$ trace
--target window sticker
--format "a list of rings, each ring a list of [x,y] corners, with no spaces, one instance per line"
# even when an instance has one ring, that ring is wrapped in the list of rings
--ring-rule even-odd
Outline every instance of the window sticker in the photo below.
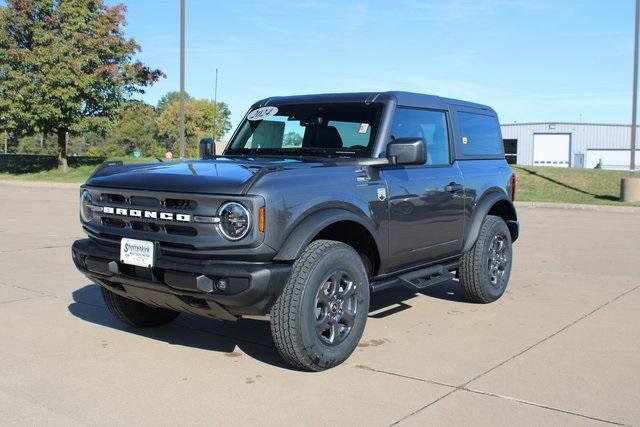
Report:
[[[358,130],[358,134],[366,134],[369,128],[369,124],[367,123],[360,123]]]
[[[250,112],[247,116],[247,120],[252,121],[259,121],[272,116],[278,112],[278,108],[274,106],[269,106],[265,107],[261,107]]]
[[[462,142],[464,145],[468,144],[468,139],[466,136],[462,138]]]

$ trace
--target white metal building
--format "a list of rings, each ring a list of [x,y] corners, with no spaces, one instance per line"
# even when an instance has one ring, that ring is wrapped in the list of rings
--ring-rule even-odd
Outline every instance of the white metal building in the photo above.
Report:
[[[502,134],[508,161],[516,164],[539,166],[589,168],[600,167],[604,169],[629,169],[630,159],[630,125],[585,123],[516,123],[501,125]],[[636,165],[640,160],[640,150],[636,150]],[[638,135],[640,139],[640,130]]]

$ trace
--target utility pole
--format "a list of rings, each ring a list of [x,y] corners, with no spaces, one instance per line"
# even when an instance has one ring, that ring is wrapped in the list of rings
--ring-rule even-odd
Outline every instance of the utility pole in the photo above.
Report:
[[[180,157],[182,159],[186,157],[185,123],[185,18],[186,0],[180,0],[180,87],[179,120]]]
[[[217,116],[217,108],[218,110],[217,102],[217,98],[218,76],[218,70],[216,67],[215,74],[214,95],[214,107],[213,128],[213,134],[214,144],[216,143],[217,139],[217,132],[216,128]]]
[[[636,139],[637,117],[637,101],[638,79],[638,60],[639,38],[640,12],[640,0],[636,0],[634,43],[634,59],[633,84],[632,107],[632,122],[631,135],[630,158],[630,172],[632,173],[636,171],[635,159]]]
[[[4,133],[4,154],[6,155],[8,151],[8,132],[5,128]],[[4,116],[3,115],[0,119],[1,120],[3,125],[6,125],[6,121]]]
[[[633,81],[632,112],[631,139],[630,148],[630,175],[621,179],[620,192],[620,200],[626,202],[635,202],[640,201],[640,178],[635,174],[636,170],[635,153],[636,149],[637,113],[638,68],[639,33],[640,29],[640,0],[635,0],[635,21],[634,44],[634,64]]]

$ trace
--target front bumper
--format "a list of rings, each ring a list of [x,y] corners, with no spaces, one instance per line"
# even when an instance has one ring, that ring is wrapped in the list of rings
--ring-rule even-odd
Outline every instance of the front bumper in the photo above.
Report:
[[[119,262],[119,248],[100,244],[90,239],[76,240],[72,246],[72,258],[77,268],[89,278],[113,292],[149,305],[172,309],[225,320],[233,320],[242,315],[265,315],[280,293],[290,274],[292,264],[284,263],[249,262],[190,259],[160,256],[152,269],[132,266]],[[224,279],[226,285],[223,290],[215,286],[219,279]]]

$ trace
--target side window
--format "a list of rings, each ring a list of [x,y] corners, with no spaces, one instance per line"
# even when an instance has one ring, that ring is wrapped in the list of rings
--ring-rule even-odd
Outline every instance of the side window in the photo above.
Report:
[[[423,138],[426,145],[426,151],[427,165],[446,165],[450,163],[449,148],[449,140],[447,126],[446,115],[444,112],[427,110],[404,108],[397,108],[391,133],[391,139],[408,138]]]
[[[504,148],[500,137],[498,120],[493,116],[464,112],[457,112],[462,140],[456,145],[460,148],[462,154],[466,156],[497,156],[504,157]]]

